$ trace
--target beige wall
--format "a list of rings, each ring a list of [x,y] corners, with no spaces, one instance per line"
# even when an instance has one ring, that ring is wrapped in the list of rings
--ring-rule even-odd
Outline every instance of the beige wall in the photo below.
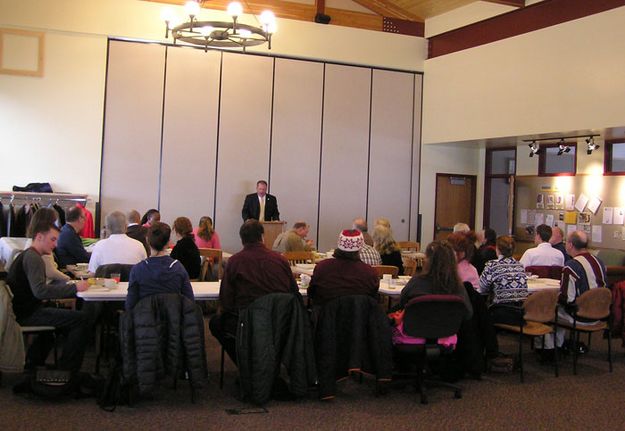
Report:
[[[425,61],[423,143],[452,142],[477,139],[622,126],[625,115],[625,80],[622,75],[625,67],[625,29],[625,6],[609,11],[471,49]]]
[[[0,26],[46,31],[45,76],[41,78],[19,77],[0,75],[0,144],[2,152],[0,159],[0,190],[7,190],[14,184],[22,184],[31,181],[49,181],[57,191],[88,193],[96,200],[99,192],[103,110],[107,40],[108,36],[161,41],[164,35],[164,24],[160,19],[160,4],[136,0],[36,0],[26,1],[0,0]],[[426,54],[425,39],[384,33],[279,19],[278,28],[271,53],[341,62],[420,71]]]

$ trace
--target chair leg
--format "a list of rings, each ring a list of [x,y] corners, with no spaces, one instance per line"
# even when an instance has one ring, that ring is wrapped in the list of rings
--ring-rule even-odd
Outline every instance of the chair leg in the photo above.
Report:
[[[523,343],[523,329],[521,325],[521,330],[519,334],[519,350],[518,348],[519,356],[520,380],[522,384],[523,382],[524,384],[524,377],[523,356],[523,351],[522,347]]]
[[[53,338],[53,346],[54,364],[55,368],[58,368],[58,354],[57,343],[58,345],[57,334],[55,333],[52,334]]]
[[[611,329],[609,323],[608,324],[608,358],[609,366],[609,370],[611,373],[613,369],[611,351]]]
[[[587,343],[588,350],[590,350],[591,346],[591,340],[592,332],[588,332],[588,336]]]
[[[574,375],[577,375],[577,368],[578,350],[579,334],[576,330],[576,326],[574,323],[573,336],[573,371]]]
[[[220,389],[223,389],[224,373],[224,356],[225,352],[223,346],[221,348],[221,353],[220,372]]]

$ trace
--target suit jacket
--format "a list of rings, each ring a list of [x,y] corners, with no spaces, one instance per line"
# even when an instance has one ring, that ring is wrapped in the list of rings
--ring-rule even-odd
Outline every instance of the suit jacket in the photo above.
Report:
[[[260,205],[257,193],[252,194],[248,194],[245,199],[242,211],[242,217],[244,222],[249,219],[254,219],[258,220],[260,215]],[[266,194],[265,199],[265,221],[279,220],[279,212],[276,197],[270,194]]]
[[[126,235],[142,243],[146,251],[148,258],[150,255],[150,248],[147,242],[147,228],[141,225],[138,224],[134,225],[128,226],[126,231]]]

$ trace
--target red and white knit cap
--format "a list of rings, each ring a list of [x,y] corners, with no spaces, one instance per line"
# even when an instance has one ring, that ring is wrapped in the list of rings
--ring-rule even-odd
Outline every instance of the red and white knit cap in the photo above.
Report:
[[[364,243],[364,239],[362,233],[357,230],[343,230],[339,236],[338,245],[338,249],[348,252],[354,252],[359,251],[362,247]]]

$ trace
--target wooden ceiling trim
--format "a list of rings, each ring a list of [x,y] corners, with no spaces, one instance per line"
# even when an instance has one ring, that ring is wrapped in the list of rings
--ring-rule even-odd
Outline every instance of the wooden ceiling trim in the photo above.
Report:
[[[625,0],[552,0],[541,2],[482,21],[429,38],[429,47],[428,58],[432,58],[471,48],[545,28],[619,7],[625,6]]]
[[[385,30],[384,17],[379,15],[326,7],[324,13],[332,18],[329,24],[354,28],[395,33],[423,37],[423,23],[399,20],[393,19],[395,31]],[[269,0],[255,1],[245,1],[244,12],[259,15],[264,9],[271,9],[277,17],[309,22],[313,22],[316,14],[318,5],[297,3],[278,0]],[[230,0],[211,0],[203,5],[209,9],[225,10]],[[144,0],[166,4],[183,5],[187,0]],[[387,25],[388,29],[392,27]]]
[[[393,3],[393,1],[387,0],[351,0],[383,17],[398,18],[403,20],[412,21],[423,22],[422,18],[405,8],[400,7]]]
[[[525,6],[525,0],[483,0],[492,3],[493,3],[505,5],[521,8]]]

